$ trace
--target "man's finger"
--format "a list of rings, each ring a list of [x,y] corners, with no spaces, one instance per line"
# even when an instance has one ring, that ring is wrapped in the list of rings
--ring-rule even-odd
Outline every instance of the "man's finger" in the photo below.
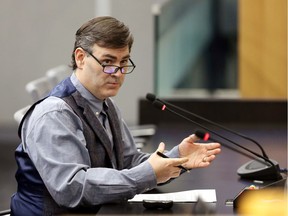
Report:
[[[195,142],[199,140],[201,138],[198,137],[194,134],[193,134],[188,137],[190,142]]]
[[[163,153],[165,149],[165,145],[162,141],[158,146],[157,150],[156,151]]]

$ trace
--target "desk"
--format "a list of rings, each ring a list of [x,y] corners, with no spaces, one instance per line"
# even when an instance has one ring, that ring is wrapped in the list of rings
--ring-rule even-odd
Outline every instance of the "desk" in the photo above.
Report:
[[[233,198],[245,187],[253,184],[262,187],[272,182],[267,181],[262,184],[257,184],[252,181],[244,180],[240,179],[237,173],[237,169],[242,165],[251,159],[223,147],[222,151],[212,165],[207,168],[190,170],[190,173],[185,173],[177,179],[166,185],[160,186],[156,188],[156,192],[174,192],[183,190],[202,189],[216,189],[217,203],[208,204],[215,209],[217,215],[234,215],[233,206],[225,206],[225,200]],[[258,141],[264,148],[270,158],[277,160],[281,168],[287,168],[287,126],[282,124],[278,125],[229,125],[230,128],[246,135]],[[97,215],[151,215],[155,214],[160,215],[191,215],[196,203],[178,203],[173,205],[172,209],[163,211],[161,210],[146,210],[141,203],[120,203],[118,204],[111,204],[103,205]],[[169,149],[178,144],[184,138],[198,129],[190,125],[180,124],[175,125],[169,124],[159,125],[156,133],[147,144],[143,150],[147,152],[151,152],[155,151],[158,144],[162,141],[166,144],[166,149]],[[227,134],[227,136],[237,142],[258,152],[260,152],[256,145],[242,139],[234,139],[236,136]],[[221,132],[222,135],[226,133]]]

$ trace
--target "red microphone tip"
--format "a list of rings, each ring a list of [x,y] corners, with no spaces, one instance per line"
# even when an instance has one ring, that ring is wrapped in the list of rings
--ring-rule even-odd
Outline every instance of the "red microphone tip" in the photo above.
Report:
[[[203,140],[205,141],[209,140],[210,136],[210,134],[209,133],[205,133]]]

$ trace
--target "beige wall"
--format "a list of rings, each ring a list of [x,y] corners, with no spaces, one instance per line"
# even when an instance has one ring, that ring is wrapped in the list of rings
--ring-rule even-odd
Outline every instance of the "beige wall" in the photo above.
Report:
[[[287,98],[287,0],[239,0],[239,88],[243,98],[274,98],[278,99]]]
[[[137,67],[133,73],[126,77],[125,83],[119,94],[114,98],[122,111],[123,117],[128,124],[136,124],[138,119],[138,99],[145,96],[147,92],[152,92],[153,88],[153,21],[151,11],[151,6],[156,0],[137,1],[133,0],[87,0],[83,1],[75,0],[51,0],[47,1],[31,0],[20,1],[16,0],[0,0],[0,41],[1,53],[0,64],[1,62],[0,95],[1,106],[0,115],[0,128],[12,125],[14,127],[18,126],[16,122],[13,118],[13,114],[19,109],[32,103],[32,99],[25,90],[25,85],[30,81],[36,79],[45,75],[46,71],[61,64],[69,64],[73,47],[75,33],[82,23],[93,17],[100,15],[112,15],[124,21],[131,29],[135,38],[135,42],[132,51],[132,57]]]
[[[1,28],[0,38],[1,56],[0,61],[1,65],[0,92],[1,109],[0,112],[0,126],[16,125],[16,121],[13,118],[13,114],[19,109],[32,103],[32,99],[25,90],[25,85],[30,81],[38,78],[44,76],[47,70],[61,64],[69,64],[73,47],[75,32],[83,22],[95,16],[95,4],[94,0],[86,0],[84,5],[82,1],[74,0],[61,0],[63,1],[53,0],[46,1],[30,0],[21,1],[15,0],[1,0],[0,5],[0,30]]]

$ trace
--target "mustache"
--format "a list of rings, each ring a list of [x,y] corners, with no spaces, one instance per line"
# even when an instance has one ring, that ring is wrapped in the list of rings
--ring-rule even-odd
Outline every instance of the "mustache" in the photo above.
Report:
[[[121,83],[121,81],[119,77],[110,77],[110,79],[108,79],[108,82],[113,83]]]

